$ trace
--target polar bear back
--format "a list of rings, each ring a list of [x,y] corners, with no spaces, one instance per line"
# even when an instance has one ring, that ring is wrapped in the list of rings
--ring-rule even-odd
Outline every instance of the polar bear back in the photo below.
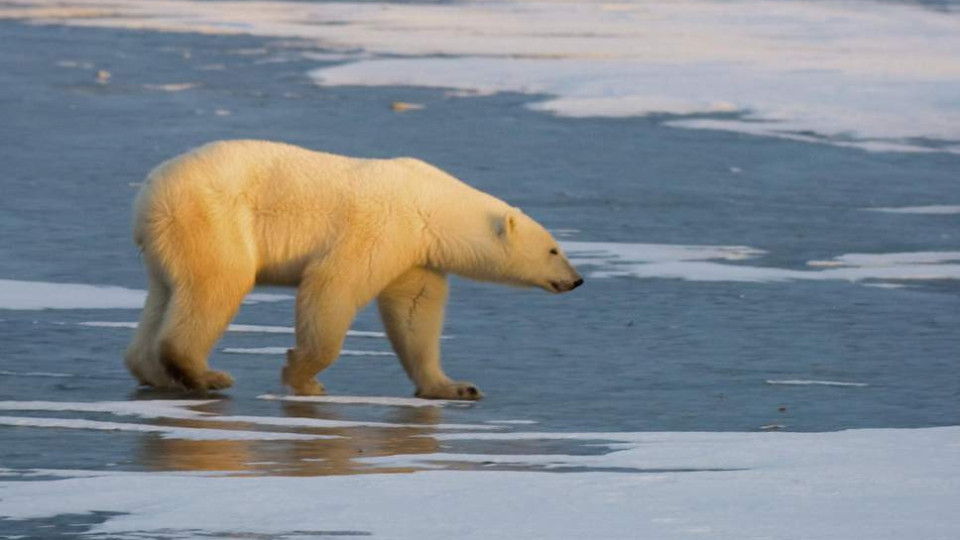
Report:
[[[413,246],[426,245],[420,237],[424,215],[448,212],[461,206],[475,213],[481,210],[501,211],[509,207],[502,201],[475,189],[431,165],[412,158],[361,159],[314,151],[282,143],[244,140],[210,143],[162,164],[150,173],[135,203],[134,239],[146,250],[149,239],[163,238],[169,242],[186,242],[192,236],[224,239],[220,244],[234,244],[255,260],[263,283],[295,284],[307,260],[326,250],[345,235],[377,234],[384,241]]]

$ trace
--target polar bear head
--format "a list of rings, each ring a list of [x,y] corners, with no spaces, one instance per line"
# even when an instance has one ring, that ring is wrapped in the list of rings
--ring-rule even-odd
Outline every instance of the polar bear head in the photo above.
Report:
[[[535,286],[554,293],[568,292],[581,285],[584,281],[568,260],[556,240],[543,226],[516,208],[511,208],[504,213],[494,218],[494,232],[500,245],[502,257],[498,266],[499,274],[497,281],[523,286]]]

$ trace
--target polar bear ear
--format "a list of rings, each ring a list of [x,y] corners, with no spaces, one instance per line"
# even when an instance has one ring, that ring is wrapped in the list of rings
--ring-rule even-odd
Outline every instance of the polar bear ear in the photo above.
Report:
[[[517,226],[517,219],[514,213],[514,210],[510,210],[501,216],[496,225],[496,230],[498,237],[506,239],[513,235]]]

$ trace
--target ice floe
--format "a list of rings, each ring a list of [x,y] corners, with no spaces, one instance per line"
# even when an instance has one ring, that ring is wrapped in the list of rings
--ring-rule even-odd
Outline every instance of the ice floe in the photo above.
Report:
[[[183,0],[65,0],[54,6],[43,0],[22,0],[0,7],[0,18],[22,18],[44,23],[205,33],[244,34],[319,42],[326,53],[345,56],[346,63],[313,71],[316,82],[327,85],[402,85],[445,88],[472,95],[507,91],[543,95],[531,108],[565,116],[685,115],[670,124],[680,127],[724,130],[857,147],[875,151],[929,151],[960,152],[960,109],[951,98],[960,91],[960,16],[953,9],[939,10],[903,3],[876,2],[865,9],[857,2],[780,1],[774,11],[758,0],[657,2],[642,0],[608,3],[546,1],[461,2],[451,4],[269,1],[212,3]]]
[[[322,477],[235,477],[172,473],[64,472],[62,479],[0,480],[0,515],[10,524],[68,514],[98,513],[104,518],[83,536],[93,539],[235,537],[298,538],[316,536],[361,535],[402,540],[517,538],[687,539],[700,536],[723,540],[849,539],[898,540],[905,538],[953,538],[960,535],[960,522],[950,518],[960,494],[960,470],[956,457],[960,444],[960,427],[943,428],[864,430],[827,433],[624,433],[620,438],[634,443],[632,448],[597,456],[457,454],[442,453],[392,457],[392,462],[417,465],[432,459],[499,466],[526,465],[540,471],[579,470],[576,474],[490,470],[466,471],[425,471],[412,474],[371,474]],[[452,519],[430,519],[426,516],[456,516]]]

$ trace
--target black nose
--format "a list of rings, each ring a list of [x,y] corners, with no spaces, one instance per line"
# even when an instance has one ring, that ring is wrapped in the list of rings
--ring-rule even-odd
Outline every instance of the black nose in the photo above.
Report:
[[[571,288],[576,288],[583,284],[584,282],[585,281],[581,278],[579,278],[573,283],[573,287]]]

